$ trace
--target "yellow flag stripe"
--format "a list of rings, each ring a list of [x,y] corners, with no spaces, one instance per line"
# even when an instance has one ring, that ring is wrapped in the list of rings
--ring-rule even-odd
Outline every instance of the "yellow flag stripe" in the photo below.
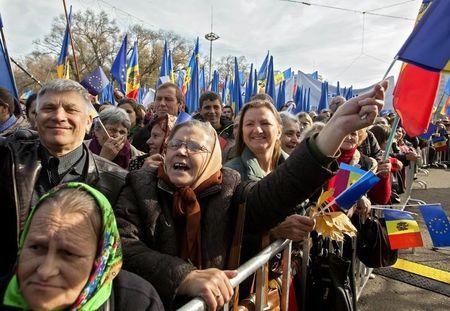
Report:
[[[398,259],[396,263],[391,267],[419,275],[445,283],[450,285],[450,272],[433,268],[420,264],[409,261],[402,259]]]
[[[413,233],[420,232],[419,226],[415,220],[397,220],[393,221],[386,221],[387,231],[389,235],[403,234],[406,233]]]

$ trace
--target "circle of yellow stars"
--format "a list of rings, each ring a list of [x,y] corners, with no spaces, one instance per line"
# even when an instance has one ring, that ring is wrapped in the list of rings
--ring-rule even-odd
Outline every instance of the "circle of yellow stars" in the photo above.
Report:
[[[437,217],[434,217],[428,222],[430,230],[434,233],[439,234],[443,234],[441,235],[448,233],[449,230],[448,225],[444,220]],[[435,228],[437,227],[441,227],[442,230],[439,230]]]

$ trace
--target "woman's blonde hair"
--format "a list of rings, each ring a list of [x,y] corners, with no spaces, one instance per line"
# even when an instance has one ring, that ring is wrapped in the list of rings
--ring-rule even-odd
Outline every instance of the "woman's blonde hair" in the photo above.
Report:
[[[282,121],[280,115],[274,106],[270,101],[266,100],[253,100],[244,105],[244,106],[240,112],[240,119],[239,126],[238,135],[236,139],[236,152],[239,157],[243,152],[246,146],[243,137],[243,126],[245,115],[249,109],[256,108],[266,108],[271,111],[274,116],[276,120],[279,131],[282,132]],[[272,160],[271,167],[273,168],[277,166],[278,161],[281,154],[281,141],[279,136],[276,140],[272,156]]]

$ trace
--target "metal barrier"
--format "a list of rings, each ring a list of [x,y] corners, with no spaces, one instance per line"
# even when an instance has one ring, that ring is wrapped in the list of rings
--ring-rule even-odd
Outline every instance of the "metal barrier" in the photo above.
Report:
[[[264,249],[251,259],[237,269],[238,273],[236,277],[232,278],[230,282],[233,288],[237,286],[250,276],[256,272],[256,281],[255,285],[256,291],[256,303],[255,301],[256,310],[264,310],[265,293],[264,288],[265,273],[267,273],[264,268],[267,262],[282,250],[284,262],[282,277],[281,306],[281,310],[286,310],[289,302],[289,285],[291,270],[291,261],[292,241],[288,240],[277,240]],[[206,304],[202,298],[198,297],[192,300],[179,309],[179,311],[200,311],[207,310]],[[228,303],[224,307],[225,311],[229,310]]]

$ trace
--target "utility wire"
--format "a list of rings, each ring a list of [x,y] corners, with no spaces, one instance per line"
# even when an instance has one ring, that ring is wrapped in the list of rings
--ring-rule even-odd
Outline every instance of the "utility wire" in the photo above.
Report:
[[[404,2],[397,3],[390,5],[374,9],[368,10],[365,12],[372,12],[384,9],[393,7],[401,5],[412,2],[414,2],[417,0],[408,0],[406,1],[402,1]]]
[[[371,15],[379,16],[397,19],[406,20],[415,20],[410,18],[398,16],[388,15],[386,14],[372,13],[371,10],[365,11],[351,9],[340,7],[333,6],[322,4],[318,4],[304,1],[288,0],[279,0],[281,1],[288,2],[305,5],[308,6],[313,6],[326,8],[338,10],[355,13]],[[399,5],[403,3],[399,3],[395,5]],[[374,9],[377,10],[382,9],[384,8],[380,8],[378,9]],[[405,3],[413,0],[411,0],[404,2]]]

